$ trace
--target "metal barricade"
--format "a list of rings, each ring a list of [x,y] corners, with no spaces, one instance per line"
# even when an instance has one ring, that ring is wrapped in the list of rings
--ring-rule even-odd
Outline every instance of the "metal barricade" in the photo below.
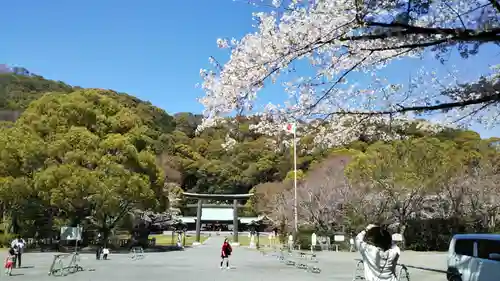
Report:
[[[78,271],[83,271],[83,267],[79,265],[80,259],[79,253],[75,252],[74,253],[64,254],[58,254],[54,255],[53,261],[49,269],[48,276],[65,276],[69,274],[75,273]]]
[[[145,258],[144,257],[144,251],[142,247],[133,247],[131,250],[131,257],[133,260],[137,260]]]
[[[321,273],[321,270],[318,265],[318,260],[316,254],[312,253],[299,252],[299,253],[289,252],[283,255],[283,259],[286,265],[295,266],[296,268],[305,270],[311,273]]]
[[[321,273],[321,269],[319,268],[318,263],[319,262],[315,253],[311,253],[301,252],[299,254],[300,260],[297,266],[298,268],[307,270],[308,272],[315,273]]]
[[[321,270],[318,265],[318,259],[315,253],[291,251],[289,247],[281,247],[273,247],[272,256],[275,257],[279,261],[287,265],[296,267],[296,268],[305,270],[311,273],[321,273]]]
[[[354,275],[352,281],[364,280],[365,279],[364,274],[364,264],[362,260],[358,260],[356,264],[355,270],[354,271]]]

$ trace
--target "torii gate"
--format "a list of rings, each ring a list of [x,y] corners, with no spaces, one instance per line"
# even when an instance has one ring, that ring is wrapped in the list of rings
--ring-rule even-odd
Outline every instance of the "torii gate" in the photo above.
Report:
[[[203,194],[183,192],[183,195],[189,198],[198,199],[197,208],[196,233],[196,242],[200,244],[201,222],[203,201],[208,199],[217,200],[233,200],[233,242],[238,243],[238,209],[239,205],[238,204],[238,200],[242,200],[250,198],[254,194]]]

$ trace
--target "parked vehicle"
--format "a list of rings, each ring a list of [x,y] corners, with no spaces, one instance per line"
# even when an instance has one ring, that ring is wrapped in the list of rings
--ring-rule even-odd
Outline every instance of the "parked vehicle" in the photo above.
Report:
[[[447,275],[447,281],[500,281],[500,234],[456,234],[450,242],[447,263],[448,266]]]

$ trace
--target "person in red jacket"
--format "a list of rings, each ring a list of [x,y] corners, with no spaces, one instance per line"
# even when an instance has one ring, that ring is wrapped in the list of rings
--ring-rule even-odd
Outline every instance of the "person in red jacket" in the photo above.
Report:
[[[222,270],[223,266],[225,260],[226,262],[226,267],[229,268],[229,256],[231,255],[232,249],[232,248],[227,239],[226,237],[222,246],[221,253],[221,258],[220,267]]]

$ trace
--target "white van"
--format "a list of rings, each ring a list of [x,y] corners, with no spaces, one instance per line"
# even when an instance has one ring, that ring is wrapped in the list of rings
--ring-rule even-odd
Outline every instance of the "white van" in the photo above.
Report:
[[[452,281],[500,281],[500,234],[457,234],[452,239],[449,246],[448,256],[447,265],[448,263],[447,276],[447,280]]]

